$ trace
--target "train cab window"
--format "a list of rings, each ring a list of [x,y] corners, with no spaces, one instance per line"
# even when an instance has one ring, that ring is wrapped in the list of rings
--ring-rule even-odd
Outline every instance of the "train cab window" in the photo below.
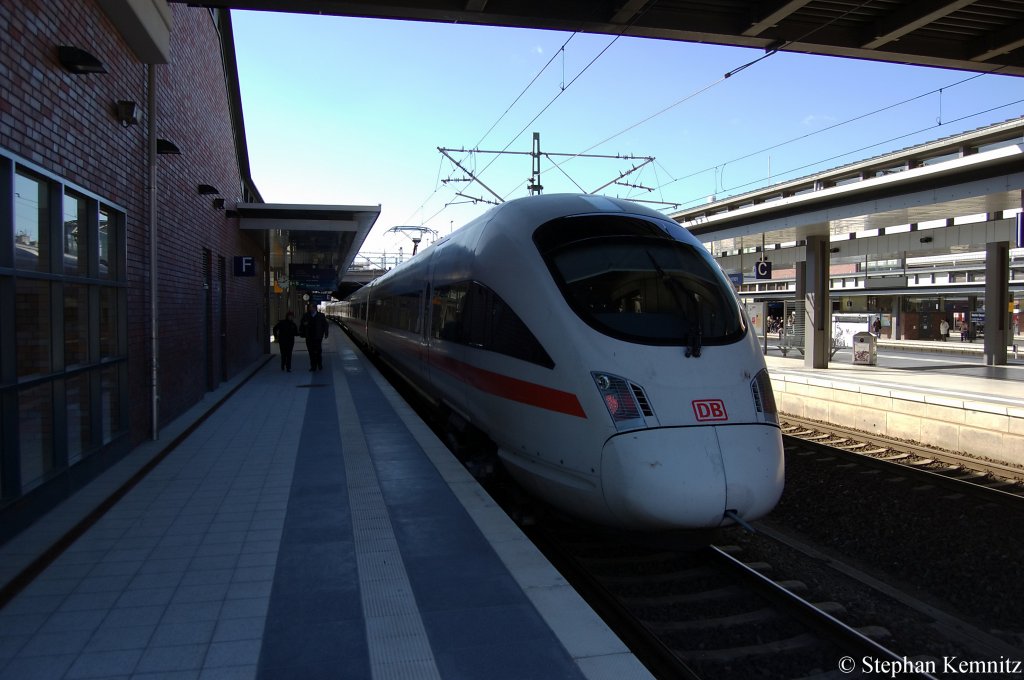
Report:
[[[514,311],[491,289],[476,281],[435,288],[432,334],[436,338],[495,352],[550,368],[555,364],[536,338]]]
[[[729,283],[701,244],[691,236],[667,226],[662,228],[639,218],[599,216],[590,222],[585,218],[574,218],[571,223],[551,223],[538,229],[535,240],[565,298],[580,318],[600,332],[633,342],[658,345],[682,344],[691,346],[725,344],[738,340],[746,332],[742,316]]]

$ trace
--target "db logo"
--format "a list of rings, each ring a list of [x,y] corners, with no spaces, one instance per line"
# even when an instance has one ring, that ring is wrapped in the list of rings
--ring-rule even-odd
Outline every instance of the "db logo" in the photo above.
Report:
[[[729,419],[723,401],[719,399],[707,399],[705,400],[696,400],[692,401],[692,405],[695,416],[698,421],[725,421]]]

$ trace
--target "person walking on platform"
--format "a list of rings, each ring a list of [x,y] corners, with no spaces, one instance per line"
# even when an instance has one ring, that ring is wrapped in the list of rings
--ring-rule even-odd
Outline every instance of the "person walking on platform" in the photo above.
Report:
[[[280,320],[273,328],[273,334],[279,345],[281,356],[281,369],[291,372],[291,362],[295,338],[298,333],[298,328],[293,320],[294,313],[289,310],[286,314],[285,318]]]
[[[308,310],[301,320],[299,330],[301,336],[305,338],[310,360],[310,371],[323,370],[321,342],[328,337],[328,323],[325,316],[318,312],[315,304],[309,303]]]
[[[948,340],[950,325],[946,319],[942,319],[939,327],[941,340],[945,342]]]

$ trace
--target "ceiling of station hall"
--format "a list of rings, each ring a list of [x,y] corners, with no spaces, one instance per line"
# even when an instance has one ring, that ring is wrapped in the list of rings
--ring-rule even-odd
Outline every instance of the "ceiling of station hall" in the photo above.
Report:
[[[630,36],[854,58],[1020,76],[1024,76],[1024,0],[526,0],[407,0],[403,2],[327,0],[190,0],[189,5],[238,9],[516,27]]]

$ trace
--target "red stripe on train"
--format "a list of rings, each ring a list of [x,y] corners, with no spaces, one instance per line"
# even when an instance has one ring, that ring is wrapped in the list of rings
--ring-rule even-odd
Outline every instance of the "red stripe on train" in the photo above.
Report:
[[[430,357],[431,364],[469,385],[490,394],[540,408],[583,418],[587,417],[576,395],[478,368],[463,362],[431,352]]]

